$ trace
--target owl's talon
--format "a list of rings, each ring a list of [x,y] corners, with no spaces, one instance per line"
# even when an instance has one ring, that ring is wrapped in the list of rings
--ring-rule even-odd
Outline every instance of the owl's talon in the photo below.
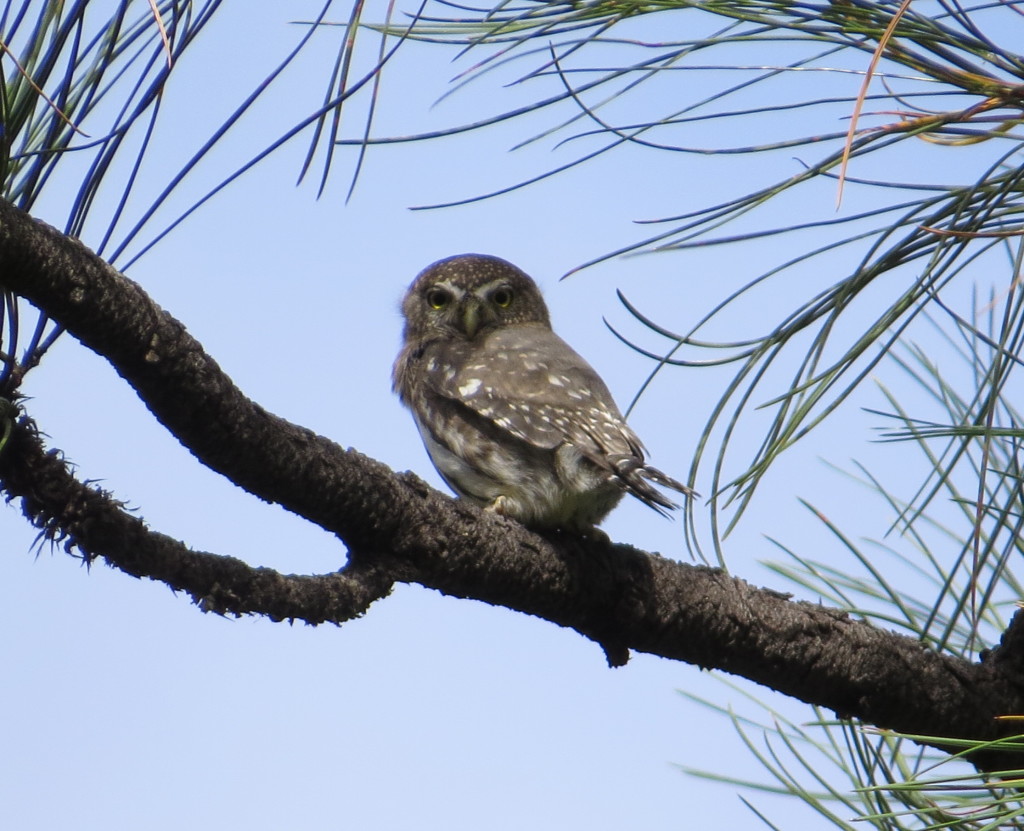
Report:
[[[509,500],[506,496],[502,495],[495,498],[494,501],[484,507],[485,512],[492,513],[501,516],[509,516],[508,509],[508,504]]]

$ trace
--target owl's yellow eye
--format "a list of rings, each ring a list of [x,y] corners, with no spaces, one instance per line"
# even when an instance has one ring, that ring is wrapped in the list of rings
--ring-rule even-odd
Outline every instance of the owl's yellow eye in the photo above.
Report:
[[[444,289],[439,287],[434,287],[427,291],[426,298],[428,303],[433,309],[438,310],[445,308],[451,302],[451,293]]]
[[[511,288],[507,287],[502,287],[495,290],[491,296],[491,298],[496,305],[502,308],[506,308],[510,306],[513,300],[513,292]]]

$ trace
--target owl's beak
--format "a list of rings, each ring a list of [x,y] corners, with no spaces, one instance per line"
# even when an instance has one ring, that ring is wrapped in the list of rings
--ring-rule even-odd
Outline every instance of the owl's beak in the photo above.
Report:
[[[472,339],[478,330],[482,322],[482,310],[480,302],[474,298],[470,298],[465,304],[463,311],[463,328],[468,338]]]

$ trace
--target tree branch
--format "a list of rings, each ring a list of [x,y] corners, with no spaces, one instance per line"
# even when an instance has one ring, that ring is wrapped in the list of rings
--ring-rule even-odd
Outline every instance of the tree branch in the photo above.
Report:
[[[1012,731],[994,720],[997,715],[1024,712],[1024,685],[1018,672],[1000,670],[1018,664],[1011,644],[997,650],[995,658],[978,665],[931,651],[914,640],[872,627],[839,611],[792,600],[713,569],[682,564],[626,546],[554,535],[542,538],[517,524],[441,495],[410,474],[395,474],[383,465],[273,415],[247,399],[179,323],[153,303],[140,288],[79,244],[0,200],[0,273],[5,287],[32,301],[83,343],[108,359],[164,425],[203,462],[259,497],[278,503],[336,534],[350,548],[349,566],[339,574],[309,577],[285,576],[232,558],[197,552],[151,530],[102,490],[77,482],[58,452],[46,452],[30,419],[21,417],[0,457],[0,485],[9,498],[20,497],[26,516],[50,538],[90,558],[100,556],[132,575],[152,577],[189,593],[205,610],[339,623],[361,614],[397,582],[414,582],[457,597],[473,598],[530,614],[573,629],[601,644],[613,665],[624,662],[630,648],[740,675],[797,698],[879,726],[911,733],[986,740]],[[975,760],[986,767],[1005,767],[1024,762],[1003,753]]]
[[[239,559],[194,551],[172,538],[152,530],[103,489],[78,482],[59,451],[46,451],[34,422],[23,415],[14,426],[0,457],[0,481],[8,500],[20,497],[24,516],[53,544],[62,544],[68,553],[76,553],[90,562],[98,556],[132,576],[159,580],[176,591],[186,591],[204,611],[239,614],[261,614],[276,620],[300,618],[310,623],[341,622],[360,616],[372,602],[389,593],[394,581],[379,567],[350,568],[343,574],[312,576],[282,575],[271,569],[253,568]]]

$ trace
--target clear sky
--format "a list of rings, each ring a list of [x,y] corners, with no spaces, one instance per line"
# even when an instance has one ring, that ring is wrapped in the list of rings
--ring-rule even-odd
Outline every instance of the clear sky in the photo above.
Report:
[[[414,587],[402,587],[354,624],[321,628],[207,616],[165,587],[96,565],[90,570],[43,545],[12,505],[0,513],[0,662],[5,669],[1,690],[0,817],[17,831],[210,828],[281,829],[648,829],[758,827],[733,788],[688,777],[676,766],[699,767],[738,777],[761,777],[728,721],[685,699],[679,689],[757,714],[743,696],[695,667],[637,654],[625,669],[608,670],[599,647],[549,623]],[[408,207],[470,196],[514,182],[574,157],[588,140],[557,147],[544,141],[508,151],[556,120],[540,115],[451,139],[372,150],[352,199],[344,203],[354,152],[344,151],[325,194],[317,201],[314,183],[294,186],[308,138],[297,140],[220,195],[129,268],[128,273],[197,337],[247,394],[270,410],[440,487],[409,416],[390,392],[390,368],[400,340],[399,298],[419,269],[442,256],[471,251],[503,255],[534,276],[546,292],[557,330],[600,371],[623,406],[629,402],[651,366],[609,334],[601,318],[655,346],[616,300],[616,287],[663,322],[683,330],[725,290],[766,267],[743,246],[613,260],[558,282],[568,269],[647,234],[631,221],[682,213],[796,170],[795,151],[761,158],[672,154],[629,148],[500,198],[440,211],[408,211]],[[86,479],[98,480],[158,529],[195,547],[294,573],[327,573],[345,562],[338,540],[273,506],[264,505],[200,465],[161,427],[107,363],[65,336],[25,386],[28,411]],[[157,139],[131,207],[135,212],[285,53],[301,32],[287,21],[314,16],[318,3],[227,3],[169,87]],[[883,475],[907,484],[893,450],[868,446],[870,420],[852,406],[782,462],[725,550],[734,574],[785,590],[757,561],[778,556],[767,535],[819,558],[843,552],[796,501],[802,495],[843,519],[860,521],[853,533],[882,536],[891,517],[864,522],[868,498],[817,460],[884,462]],[[450,78],[472,62],[451,63],[455,50],[410,44],[387,71],[376,132],[398,134],[468,121],[558,88],[554,77],[523,91],[486,76],[436,105]],[[215,152],[161,215],[163,223],[319,101],[340,30],[322,32],[307,55]],[[677,370],[660,375],[630,418],[660,468],[685,478],[698,434],[725,376]],[[626,503],[604,525],[611,538],[683,560],[683,524]],[[748,307],[733,336],[766,329],[789,304],[767,297]],[[788,802],[756,797],[785,829],[824,826]],[[62,224],[68,191],[53,188],[36,214]],[[690,82],[675,79],[639,94],[639,111]],[[801,722],[813,713],[759,689],[756,693]],[[108,212],[98,208],[83,240],[96,247]],[[821,217],[834,216],[834,190],[818,188]],[[780,260],[812,243],[798,234]],[[839,115],[822,130],[844,129]]]

